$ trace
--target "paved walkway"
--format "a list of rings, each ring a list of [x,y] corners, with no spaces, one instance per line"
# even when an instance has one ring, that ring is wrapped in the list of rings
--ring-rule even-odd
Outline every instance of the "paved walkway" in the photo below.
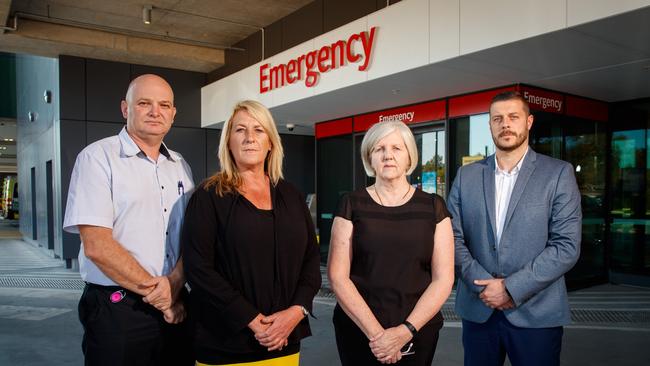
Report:
[[[83,283],[76,272],[64,268],[63,262],[50,258],[40,249],[18,240],[0,239],[0,365],[83,365],[83,359],[80,349],[82,330],[77,318],[76,307]],[[574,323],[566,328],[563,342],[562,365],[610,366],[650,365],[650,289],[607,285],[602,285],[570,293],[570,299]],[[304,341],[301,353],[301,366],[340,366],[337,355],[331,318],[335,300],[326,287],[315,300],[316,321],[311,319],[313,336]],[[460,322],[453,312],[453,295],[443,309],[447,320],[441,333],[434,364],[443,366],[462,365],[462,351]]]

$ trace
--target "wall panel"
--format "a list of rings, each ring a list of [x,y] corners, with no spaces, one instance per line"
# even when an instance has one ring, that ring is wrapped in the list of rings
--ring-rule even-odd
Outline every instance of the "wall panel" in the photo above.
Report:
[[[354,1],[340,0],[324,0],[323,5],[323,31],[328,32],[365,16],[377,10],[377,5],[376,0],[358,0]],[[382,3],[385,7],[385,2]]]
[[[378,27],[372,64],[368,71],[368,80],[375,79],[402,71],[425,65],[429,62],[429,53],[427,47],[429,43],[429,0],[411,0],[402,2],[376,12],[368,16],[368,30],[372,27]]]
[[[128,64],[98,60],[90,59],[86,59],[86,99],[87,121],[97,121],[123,123],[124,119],[121,112],[120,105],[125,96],[130,80],[130,65]]]
[[[86,118],[86,102],[85,98],[86,92],[86,61],[84,58],[62,55],[59,57],[60,89],[60,96],[59,100],[60,106],[61,119],[84,121]]]
[[[131,65],[131,80],[142,74],[152,73],[163,77],[171,86],[174,92],[175,105],[177,109],[174,126],[183,127],[200,127],[200,118],[201,102],[200,98],[201,88],[205,85],[206,77],[204,73],[193,72],[164,68],[154,67],[139,65]]]
[[[512,42],[537,35],[562,29],[566,27],[566,0],[550,0],[546,1],[524,0],[504,0],[496,2],[488,1],[460,0],[460,53],[465,54]]]
[[[165,138],[165,144],[171,149],[180,153],[189,165],[190,165],[195,183],[203,180],[206,176],[206,131],[201,129],[176,127],[171,129]]]
[[[637,9],[643,7],[650,6],[650,0],[618,0],[614,1],[608,0],[567,0],[567,26],[573,26],[595,20],[605,17]]]
[[[315,150],[315,140],[313,136],[293,135],[286,134],[281,136],[283,146],[285,154],[284,165],[284,175],[286,180],[294,184],[305,195],[311,193],[315,193],[314,181],[315,171],[315,158],[314,154]]]
[[[87,126],[86,121],[66,120],[62,120],[60,130],[60,139],[61,151],[60,155],[61,193],[61,203],[62,212],[65,213],[71,176],[77,156],[86,146]],[[75,258],[78,254],[80,243],[79,235],[63,232],[62,235],[63,242],[61,258]],[[55,201],[55,206],[59,203]]]
[[[314,38],[323,33],[323,0],[316,0],[301,8],[287,16],[282,21],[282,49],[286,50],[297,45]]]
[[[206,176],[209,177],[220,169],[220,165],[218,159],[218,153],[219,141],[221,133],[221,130],[213,129],[206,129]]]

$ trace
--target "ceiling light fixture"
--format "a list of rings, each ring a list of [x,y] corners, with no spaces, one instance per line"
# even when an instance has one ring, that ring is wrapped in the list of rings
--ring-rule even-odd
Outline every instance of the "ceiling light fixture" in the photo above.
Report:
[[[151,15],[153,7],[152,5],[145,5],[144,7],[143,5],[142,16],[143,23],[148,25],[151,24]]]

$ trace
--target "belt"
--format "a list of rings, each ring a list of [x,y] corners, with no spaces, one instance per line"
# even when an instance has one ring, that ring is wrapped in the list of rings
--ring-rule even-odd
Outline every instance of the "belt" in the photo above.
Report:
[[[141,295],[117,285],[100,285],[89,282],[85,282],[85,287],[91,289],[99,290],[106,293],[110,293],[110,297],[111,301],[116,302],[117,296],[113,297],[114,294],[117,293],[123,298],[130,298],[142,302],[143,295]],[[180,298],[183,299],[187,307],[187,299],[189,295],[187,288],[183,287],[180,293]]]
[[[107,286],[86,282],[83,296],[87,295],[88,291],[92,291],[101,298],[106,299],[110,302],[105,305],[114,306],[118,306],[124,309],[130,309],[131,311],[140,312],[147,314],[158,321],[163,322],[163,314],[153,306],[144,302],[143,300],[143,296],[119,286]]]

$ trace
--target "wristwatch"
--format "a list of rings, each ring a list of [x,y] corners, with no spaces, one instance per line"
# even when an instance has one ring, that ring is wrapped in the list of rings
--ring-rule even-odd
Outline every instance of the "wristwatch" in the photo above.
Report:
[[[300,306],[300,308],[304,316],[304,317],[308,317],[309,316],[309,312],[304,306]]]
[[[418,332],[417,328],[415,328],[415,326],[407,320],[406,320],[401,324],[405,325],[412,335],[412,337],[414,337],[416,336]]]

